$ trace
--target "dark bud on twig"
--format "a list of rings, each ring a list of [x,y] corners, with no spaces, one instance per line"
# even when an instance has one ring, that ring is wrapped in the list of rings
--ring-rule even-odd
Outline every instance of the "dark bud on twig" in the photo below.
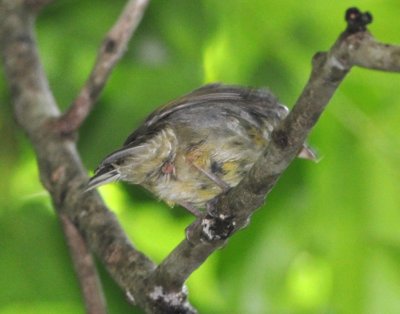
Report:
[[[368,12],[363,13],[358,9],[354,7],[353,8],[349,8],[346,12],[345,17],[345,19],[347,23],[347,27],[346,32],[351,33],[361,32],[367,30],[367,25],[371,23],[373,19],[372,15]]]

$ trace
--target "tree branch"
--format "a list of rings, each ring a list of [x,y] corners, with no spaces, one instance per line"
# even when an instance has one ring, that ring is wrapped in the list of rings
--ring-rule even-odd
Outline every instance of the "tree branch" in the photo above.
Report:
[[[116,64],[125,52],[128,43],[132,35],[137,28],[141,20],[145,10],[150,0],[129,0],[117,21],[105,37],[101,46],[93,69],[87,81],[81,90],[79,94],[68,110],[55,122],[55,129],[62,134],[68,134],[78,130],[89,114],[102,90],[111,72]]]
[[[0,0],[0,49],[6,77],[10,87],[14,111],[17,122],[30,138],[37,157],[41,181],[50,194],[57,213],[64,215],[77,227],[90,249],[98,255],[111,275],[126,293],[129,299],[135,302],[148,313],[163,313],[167,310],[185,313],[194,313],[195,311],[187,301],[187,296],[184,291],[175,293],[176,299],[170,299],[169,303],[165,304],[157,299],[157,293],[150,297],[146,292],[146,278],[156,268],[151,260],[135,249],[122,230],[113,213],[109,211],[102,201],[98,193],[94,191],[83,194],[88,179],[87,173],[82,164],[74,142],[49,128],[55,117],[59,116],[59,109],[50,90],[49,85],[39,58],[33,30],[35,15],[36,11],[26,4],[25,0]],[[97,299],[101,299],[100,291]]]
[[[61,135],[72,132],[80,126],[88,114],[101,90],[111,69],[105,62],[115,63],[122,52],[130,35],[119,30],[123,29],[133,31],[140,19],[127,18],[131,28],[117,28],[118,38],[111,37],[111,44],[105,41],[93,73],[70,110],[56,123],[59,133],[48,127],[59,115],[59,110],[50,90],[38,56],[33,30],[33,24],[36,10],[30,3],[34,0],[0,0],[0,45],[6,76],[11,89],[16,119],[31,140],[37,156],[42,183],[50,193],[54,206],[69,230],[69,220],[76,226],[90,249],[98,255],[115,281],[119,284],[129,297],[148,313],[194,313],[195,311],[187,301],[187,294],[183,284],[190,274],[205,261],[210,254],[225,243],[225,239],[246,225],[251,215],[262,203],[281,175],[291,162],[322,113],[336,89],[353,66],[359,66],[387,71],[399,71],[400,55],[398,46],[379,44],[365,29],[367,17],[357,11],[352,11],[348,17],[348,28],[328,52],[319,53],[314,57],[313,68],[309,82],[289,115],[273,133],[271,142],[264,153],[241,183],[209,204],[207,216],[196,221],[187,231],[188,237],[157,267],[143,254],[134,248],[125,235],[115,217],[106,207],[96,192],[83,193],[88,178],[72,140]],[[138,0],[136,4],[146,5],[148,1]],[[37,3],[46,3],[48,0],[38,0]],[[357,24],[358,18],[365,24]]]
[[[77,273],[80,280],[81,289],[83,294],[86,307],[86,312],[90,314],[103,314],[107,313],[105,300],[103,295],[101,286],[92,256],[88,250],[83,238],[74,225],[64,213],[59,215],[68,246],[69,246],[75,271]]]
[[[338,39],[328,52],[318,53],[314,56],[312,73],[308,82],[292,110],[278,128],[273,131],[271,141],[262,155],[242,181],[234,188],[216,198],[209,206],[207,216],[194,222],[188,229],[188,239],[184,240],[158,267],[152,278],[155,283],[163,287],[174,290],[183,285],[191,273],[217,249],[224,245],[223,240],[246,225],[254,211],[259,208],[282,174],[294,159],[334,93],[353,65],[383,71],[400,72],[400,47],[376,42],[369,32],[362,29],[355,32],[351,29],[347,29]]]

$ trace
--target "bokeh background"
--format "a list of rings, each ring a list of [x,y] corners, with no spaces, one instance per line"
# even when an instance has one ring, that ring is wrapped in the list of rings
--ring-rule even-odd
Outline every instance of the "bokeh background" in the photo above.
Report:
[[[253,216],[251,224],[231,238],[227,246],[212,256],[189,278],[190,300],[203,313],[365,313],[369,314],[400,313],[400,96],[400,75],[354,68],[337,92],[308,140],[322,158],[319,163],[296,160],[281,179],[263,207]],[[85,165],[92,171],[104,156],[121,145],[127,135],[156,107],[207,82],[217,81],[254,86],[267,86],[291,108],[308,79],[311,59],[315,52],[328,49],[345,26],[343,15],[347,7],[355,6],[373,13],[375,22],[369,28],[377,38],[385,42],[400,43],[399,0],[332,1],[198,0],[153,0],[125,56],[115,70],[96,107],[80,132],[79,147]],[[84,313],[79,290],[60,228],[48,195],[39,182],[35,158],[30,144],[13,120],[9,95],[3,75],[0,82],[0,314],[23,313]],[[44,65],[57,100],[63,109],[70,104],[88,75],[101,40],[122,9],[124,1],[58,0],[46,8],[38,20],[37,33]],[[99,189],[108,205],[114,210],[133,242],[156,262],[160,261],[184,238],[184,229],[193,219],[182,208],[170,209],[139,188],[118,183]],[[110,313],[142,313],[126,304],[124,295],[99,264]]]

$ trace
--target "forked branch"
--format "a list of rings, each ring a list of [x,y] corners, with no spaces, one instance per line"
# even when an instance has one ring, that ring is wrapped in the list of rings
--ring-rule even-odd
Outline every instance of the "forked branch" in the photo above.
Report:
[[[96,62],[88,79],[77,97],[66,112],[56,122],[54,126],[55,130],[63,134],[68,134],[77,131],[89,114],[100,94],[109,76],[116,64],[124,54],[128,43],[132,35],[139,25],[145,10],[150,0],[129,0],[120,16],[114,25],[104,39],[99,51]]]
[[[366,25],[371,22],[371,16],[354,9],[349,10],[346,15],[348,26],[328,52],[318,53],[314,58],[311,76],[304,90],[289,115],[273,133],[272,140],[264,153],[241,183],[209,204],[208,215],[194,223],[188,230],[188,236],[158,267],[146,256],[140,252],[130,243],[114,216],[107,208],[95,191],[82,193],[88,178],[73,141],[61,135],[76,131],[86,118],[100,93],[112,68],[123,52],[129,37],[137,26],[147,4],[145,0],[129,1],[124,12],[104,42],[92,73],[76,100],[66,114],[59,118],[59,109],[50,90],[38,56],[33,30],[35,14],[38,8],[49,0],[0,0],[0,48],[7,80],[11,88],[13,105],[17,120],[31,140],[37,156],[42,183],[49,192],[56,210],[66,221],[66,229],[71,221],[93,252],[101,259],[113,278],[136,304],[149,313],[194,313],[195,311],[188,302],[184,282],[192,272],[202,264],[213,251],[225,244],[227,238],[247,224],[252,213],[263,204],[266,197],[294,158],[309,133],[318,120],[335,91],[353,66],[359,66],[376,70],[400,72],[400,47],[378,43],[367,30]]]
[[[208,216],[195,222],[189,229],[189,240],[185,239],[158,267],[152,278],[159,285],[174,290],[181,286],[193,271],[213,252],[224,244],[223,240],[246,225],[254,211],[260,207],[280,177],[295,157],[312,129],[318,120],[335,91],[353,66],[360,66],[371,69],[394,72],[400,72],[400,46],[378,43],[367,30],[366,25],[371,21],[367,18],[370,13],[363,13],[353,8],[347,11],[346,16],[348,27],[339,37],[330,50],[326,52],[318,53],[314,56],[311,76],[301,95],[289,115],[272,134],[272,141],[247,175],[237,186],[219,197],[210,206]]]

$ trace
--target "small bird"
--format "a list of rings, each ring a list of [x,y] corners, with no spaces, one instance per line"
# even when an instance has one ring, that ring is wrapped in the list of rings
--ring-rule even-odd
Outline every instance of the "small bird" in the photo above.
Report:
[[[171,206],[179,204],[196,216],[201,216],[201,209],[211,200],[221,193],[237,185],[250,169],[269,143],[272,131],[288,113],[288,108],[279,103],[272,93],[264,89],[256,89],[220,84],[208,84],[163,106],[153,112],[126,140],[122,147],[109,155],[103,160],[88,183],[87,191],[107,183],[120,180],[140,185]],[[305,143],[298,156],[309,159],[315,159],[315,154]]]

